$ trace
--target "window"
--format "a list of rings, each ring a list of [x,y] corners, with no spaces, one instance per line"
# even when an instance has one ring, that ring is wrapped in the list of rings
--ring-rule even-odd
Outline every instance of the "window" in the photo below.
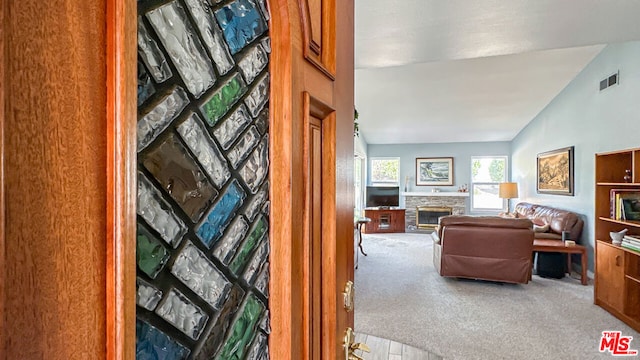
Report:
[[[399,172],[400,158],[371,158],[371,174],[370,183],[374,186],[384,185],[395,186],[399,185]]]
[[[507,181],[507,156],[496,156],[494,157],[471,157],[471,186],[470,190],[471,198],[471,211],[485,211],[504,210],[506,202],[498,196],[499,188],[499,183]]]

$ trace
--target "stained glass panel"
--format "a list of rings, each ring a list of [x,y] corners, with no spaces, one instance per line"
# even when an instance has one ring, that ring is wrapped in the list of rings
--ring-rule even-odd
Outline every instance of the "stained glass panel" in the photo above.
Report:
[[[269,265],[269,190],[268,179],[269,81],[268,64],[271,51],[265,0],[146,0],[138,2],[138,174],[137,289],[136,358],[141,359],[268,359],[269,324],[268,297]]]

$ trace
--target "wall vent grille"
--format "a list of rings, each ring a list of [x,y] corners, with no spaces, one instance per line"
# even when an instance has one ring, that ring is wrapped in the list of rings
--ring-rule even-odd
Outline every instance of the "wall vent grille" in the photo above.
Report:
[[[619,71],[605,78],[599,82],[599,90],[601,91],[607,88],[617,84],[619,83]]]

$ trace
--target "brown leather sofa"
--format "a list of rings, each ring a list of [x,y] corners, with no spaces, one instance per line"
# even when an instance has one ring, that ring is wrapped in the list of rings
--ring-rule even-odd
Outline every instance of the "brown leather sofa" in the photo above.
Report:
[[[544,232],[535,232],[534,239],[547,239],[562,240],[562,231],[569,231],[569,239],[579,242],[584,223],[583,221],[576,213],[547,206],[521,202],[516,205],[515,209],[516,217],[530,219],[534,224],[541,225],[549,224],[549,229]]]
[[[440,218],[439,227],[431,235],[434,241],[433,259],[435,268],[441,276],[477,279],[511,283],[528,283],[532,266],[533,230],[531,221],[527,219],[505,218],[490,216],[475,216],[453,215]]]

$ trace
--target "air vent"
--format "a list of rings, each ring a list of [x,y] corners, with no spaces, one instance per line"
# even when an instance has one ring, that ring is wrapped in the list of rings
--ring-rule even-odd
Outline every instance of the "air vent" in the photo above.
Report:
[[[615,73],[600,81],[599,83],[599,87],[600,91],[617,84],[619,83],[619,71]]]

